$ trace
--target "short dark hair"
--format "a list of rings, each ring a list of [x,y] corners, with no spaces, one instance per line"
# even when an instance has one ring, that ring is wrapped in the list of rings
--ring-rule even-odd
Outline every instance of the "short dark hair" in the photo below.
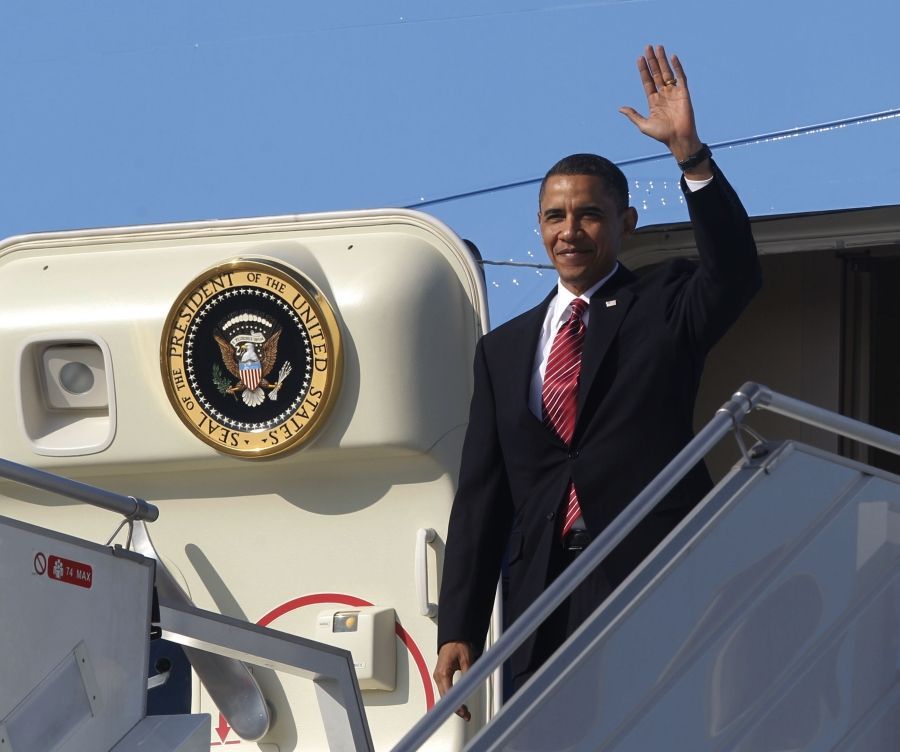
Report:
[[[566,156],[551,167],[541,182],[539,194],[539,207],[543,197],[546,184],[549,178],[559,175],[585,175],[600,178],[621,211],[628,207],[628,190],[627,179],[619,167],[609,160],[599,155],[587,153],[580,153]]]

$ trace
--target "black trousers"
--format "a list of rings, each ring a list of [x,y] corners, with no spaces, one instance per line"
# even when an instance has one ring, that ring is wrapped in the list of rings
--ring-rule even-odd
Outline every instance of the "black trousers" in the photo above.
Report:
[[[576,589],[539,627],[530,662],[526,670],[511,678],[513,692],[517,691],[531,676],[627,577],[689,512],[689,507],[652,512],[625,539]],[[569,552],[560,544],[554,547],[548,574],[548,585],[560,575],[563,570],[577,559],[579,552]]]
[[[531,660],[526,671],[512,678],[513,691],[517,691],[531,676],[584,621],[613,590],[601,565],[593,571],[576,589],[544,622],[538,629]],[[576,560],[578,553],[565,550],[561,544],[554,547],[548,584],[557,578],[567,566]]]

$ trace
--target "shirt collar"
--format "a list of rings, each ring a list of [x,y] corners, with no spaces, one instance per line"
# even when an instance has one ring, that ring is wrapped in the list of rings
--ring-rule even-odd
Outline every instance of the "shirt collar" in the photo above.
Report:
[[[618,271],[619,265],[617,261],[610,272],[581,295],[577,296],[563,286],[560,279],[557,284],[557,294],[553,306],[553,312],[551,319],[553,330],[557,329],[564,317],[568,317],[569,309],[573,300],[577,297],[579,297],[589,303],[590,299],[594,294],[598,290]]]

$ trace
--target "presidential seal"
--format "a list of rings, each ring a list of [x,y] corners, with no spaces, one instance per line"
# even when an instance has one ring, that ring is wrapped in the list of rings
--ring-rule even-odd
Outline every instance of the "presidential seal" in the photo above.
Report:
[[[177,414],[193,433],[221,452],[252,458],[270,456],[304,444],[320,428],[336,398],[339,387],[341,367],[340,335],[335,317],[323,294],[302,274],[278,262],[260,259],[237,259],[205,272],[186,287],[168,314],[161,341],[162,372],[167,394]]]

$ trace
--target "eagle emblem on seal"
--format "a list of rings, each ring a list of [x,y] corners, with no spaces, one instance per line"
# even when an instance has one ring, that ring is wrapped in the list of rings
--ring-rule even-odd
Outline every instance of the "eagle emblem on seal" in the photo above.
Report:
[[[219,347],[224,365],[236,382],[224,375],[219,364],[213,364],[213,381],[221,394],[230,395],[237,399],[237,393],[248,407],[256,407],[264,403],[266,395],[264,390],[269,389],[268,399],[276,400],[281,387],[291,371],[290,361],[284,361],[273,384],[270,378],[277,362],[278,344],[282,330],[272,318],[257,311],[242,311],[221,322],[212,335]]]

